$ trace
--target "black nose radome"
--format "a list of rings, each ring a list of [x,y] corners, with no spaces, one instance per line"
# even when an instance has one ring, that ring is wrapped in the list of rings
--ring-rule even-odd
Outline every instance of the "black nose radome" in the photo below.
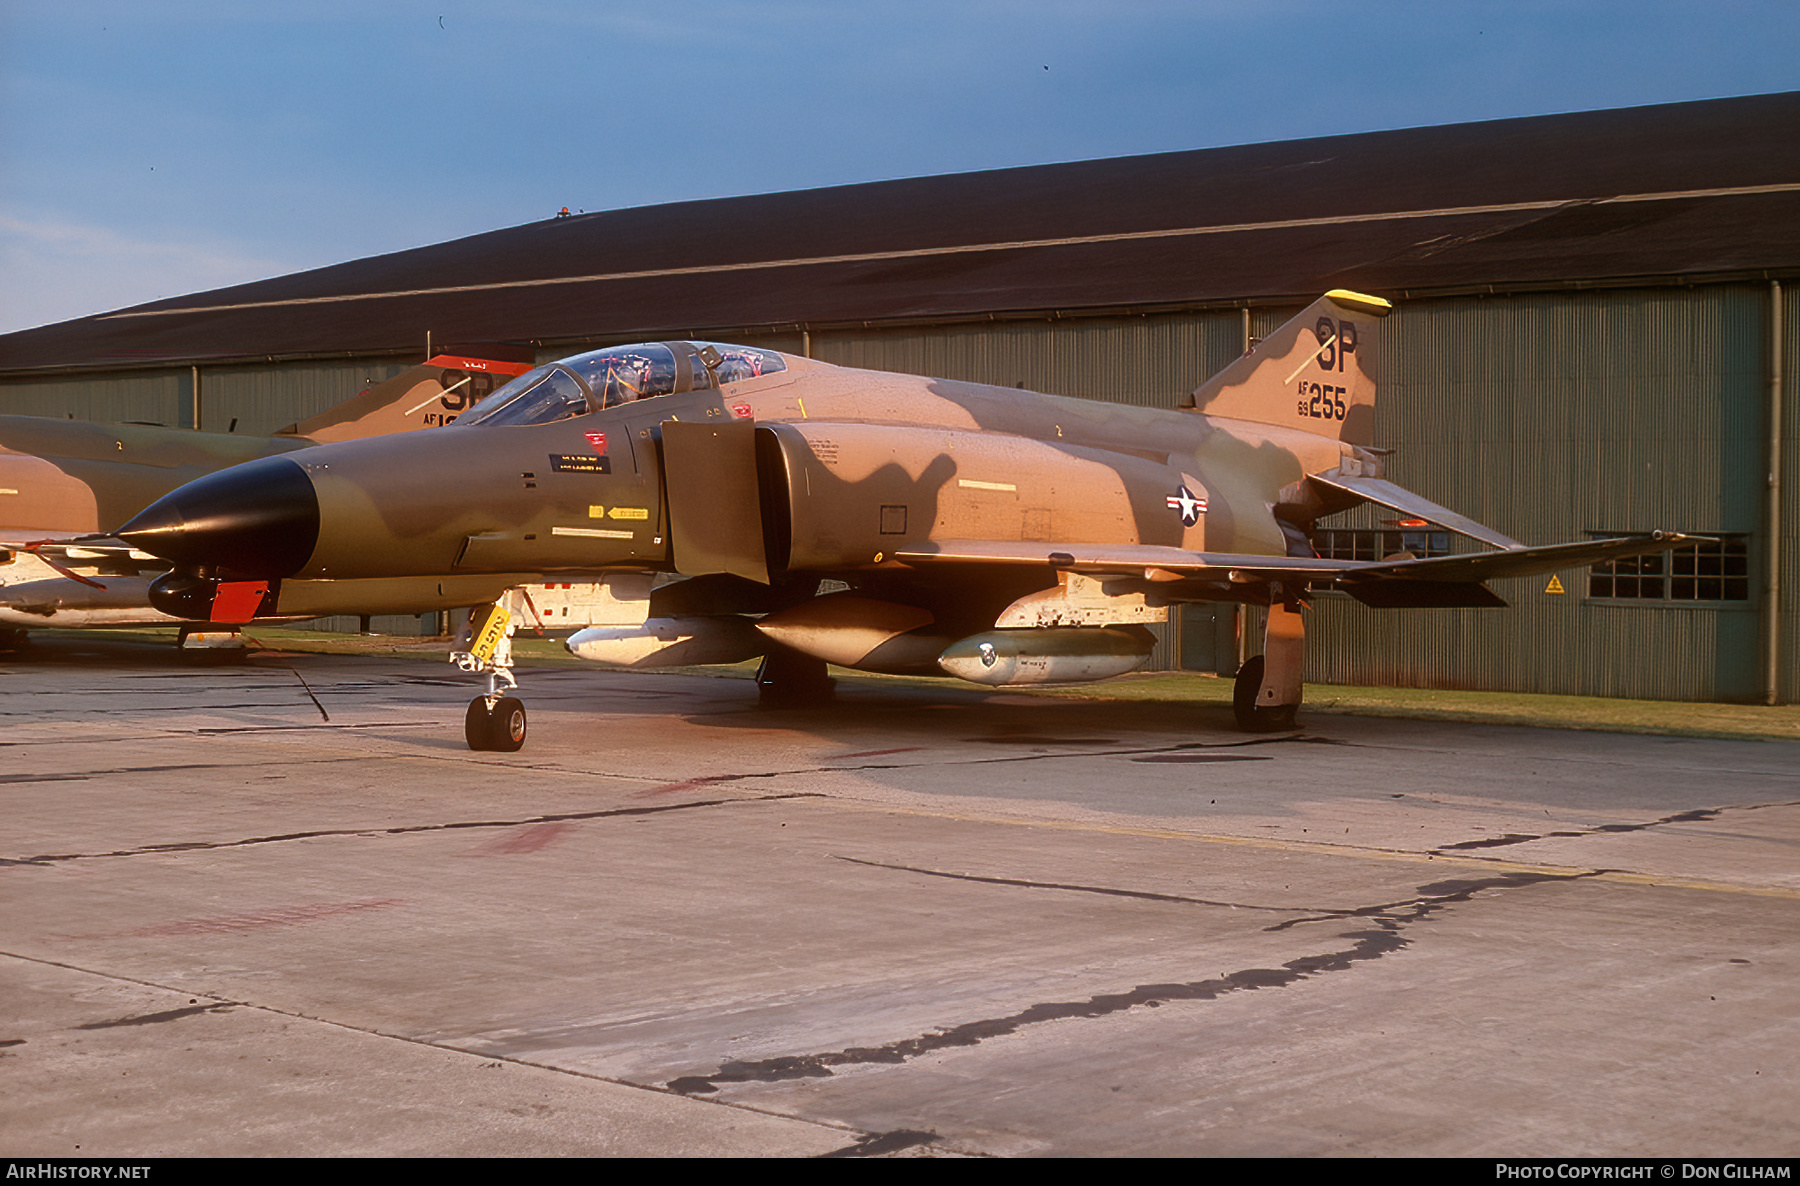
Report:
[[[319,532],[319,503],[310,479],[297,463],[285,458],[266,458],[215,472],[168,493],[135,516],[115,534],[138,548],[186,567],[220,569],[239,576],[262,578],[284,577],[300,569],[311,555]]]

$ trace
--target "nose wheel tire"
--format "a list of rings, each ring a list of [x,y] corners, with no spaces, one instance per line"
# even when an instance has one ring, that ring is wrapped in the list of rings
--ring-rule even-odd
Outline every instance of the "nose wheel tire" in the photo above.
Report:
[[[1248,732],[1272,732],[1294,728],[1298,705],[1259,707],[1256,702],[1264,677],[1266,659],[1260,654],[1246,661],[1239,670],[1235,681],[1233,695],[1233,709],[1238,729]]]
[[[521,748],[527,736],[528,726],[526,711],[520,699],[509,696],[500,697],[489,707],[487,696],[478,696],[470,701],[465,718],[465,738],[470,749],[477,751],[516,752]]]

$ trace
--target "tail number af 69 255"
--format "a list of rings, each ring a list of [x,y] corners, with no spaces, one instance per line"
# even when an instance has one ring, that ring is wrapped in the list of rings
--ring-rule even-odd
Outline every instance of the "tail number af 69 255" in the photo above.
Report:
[[[1298,414],[1304,417],[1329,420],[1344,420],[1347,412],[1347,389],[1341,386],[1323,385],[1318,383],[1302,382],[1298,385]]]

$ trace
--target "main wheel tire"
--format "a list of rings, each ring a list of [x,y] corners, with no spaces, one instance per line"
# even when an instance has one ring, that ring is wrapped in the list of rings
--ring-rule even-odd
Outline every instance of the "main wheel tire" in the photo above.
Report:
[[[1264,679],[1265,659],[1261,654],[1248,659],[1240,668],[1235,679],[1233,698],[1233,711],[1239,729],[1248,732],[1268,732],[1289,729],[1295,725],[1298,705],[1284,705],[1260,708],[1257,703],[1258,694]]]
[[[526,711],[521,701],[514,697],[503,697],[496,704],[489,721],[489,749],[500,752],[516,752],[521,748],[527,736],[528,726]]]

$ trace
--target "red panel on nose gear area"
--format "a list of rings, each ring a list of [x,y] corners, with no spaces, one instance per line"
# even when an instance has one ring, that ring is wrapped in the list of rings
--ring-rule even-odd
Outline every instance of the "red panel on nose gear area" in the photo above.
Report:
[[[218,587],[213,600],[209,620],[213,622],[239,624],[247,622],[255,617],[269,591],[269,581],[240,581],[236,582],[222,582]]]

